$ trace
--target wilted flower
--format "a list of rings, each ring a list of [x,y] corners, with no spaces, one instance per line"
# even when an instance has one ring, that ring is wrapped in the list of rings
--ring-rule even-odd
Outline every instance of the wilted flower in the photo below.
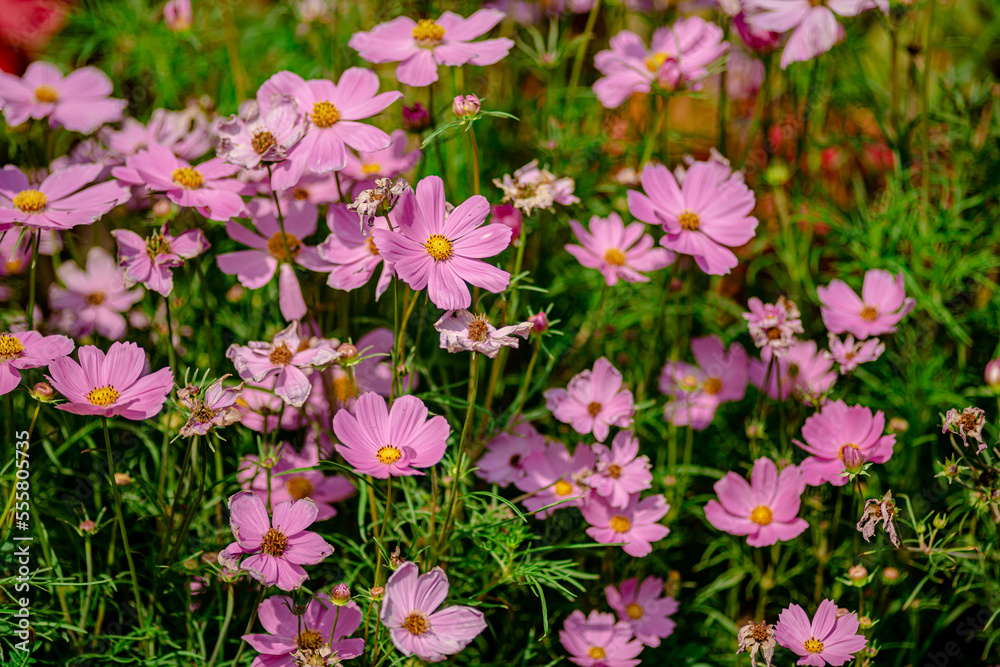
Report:
[[[387,215],[394,207],[400,195],[410,190],[410,186],[408,182],[401,178],[394,182],[388,178],[381,178],[376,180],[374,188],[361,191],[352,203],[347,205],[347,209],[355,211],[360,217],[363,231],[364,225],[370,228],[374,226],[375,218]]]
[[[753,296],[748,302],[749,312],[744,312],[743,316],[747,321],[750,334],[758,349],[767,346],[780,356],[796,340],[795,335],[804,332],[801,322],[801,315],[795,303],[780,296],[776,304],[765,304],[759,299]]]
[[[289,152],[301,139],[305,130],[299,115],[295,98],[290,95],[272,93],[265,113],[257,100],[252,101],[242,114],[231,116],[229,120],[220,124],[218,130],[220,137],[217,154],[227,162],[251,169],[258,167],[263,162],[278,162],[287,158]]]
[[[969,445],[966,439],[970,437],[979,442],[977,453],[982,453],[988,447],[982,437],[982,431],[985,424],[985,411],[979,408],[970,406],[963,409],[960,414],[955,408],[949,410],[945,416],[942,433],[951,432],[961,435],[964,447]]]
[[[534,326],[530,321],[495,329],[485,314],[474,315],[467,310],[447,311],[434,325],[440,336],[440,347],[452,353],[464,351],[480,352],[490,358],[495,358],[502,347],[518,348],[520,342],[513,336],[519,336],[526,339]]]
[[[771,667],[774,650],[776,643],[774,626],[763,621],[757,623],[749,621],[740,628],[737,639],[739,643],[737,654],[745,651],[749,653],[752,667],[756,667],[757,654],[761,653],[767,667]]]
[[[899,548],[901,544],[894,522],[897,510],[892,498],[891,491],[887,491],[882,499],[868,499],[865,504],[861,518],[857,524],[857,530],[861,532],[866,542],[870,541],[880,523],[894,547]]]
[[[188,409],[190,413],[187,423],[180,429],[180,436],[187,437],[198,435],[206,435],[209,430],[228,426],[241,420],[241,409],[236,404],[243,392],[243,383],[233,387],[223,388],[223,382],[232,375],[225,374],[207,387],[203,396],[197,387],[188,387],[178,390],[179,403]]]
[[[569,177],[558,178],[546,169],[538,167],[538,160],[536,159],[514,172],[513,177],[506,173],[502,179],[493,179],[493,184],[504,192],[503,202],[511,202],[518,209],[522,209],[526,215],[530,215],[533,209],[551,209],[554,204],[568,205],[578,203],[580,199],[573,195],[576,183]]]

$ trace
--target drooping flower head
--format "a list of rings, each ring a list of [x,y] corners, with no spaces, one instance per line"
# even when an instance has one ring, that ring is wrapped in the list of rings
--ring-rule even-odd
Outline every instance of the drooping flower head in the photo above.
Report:
[[[638,440],[631,431],[618,431],[610,449],[602,444],[595,444],[593,448],[597,461],[594,473],[584,478],[583,482],[614,507],[626,507],[632,495],[651,487],[652,480],[651,465],[647,456],[638,456],[639,446]]]
[[[610,607],[615,611],[620,619],[630,625],[635,636],[646,646],[655,647],[659,646],[661,640],[673,634],[676,624],[670,617],[680,607],[674,597],[664,596],[664,581],[657,577],[646,577],[640,585],[638,578],[631,578],[624,581],[618,589],[611,585],[605,588],[606,598]]]
[[[140,284],[164,296],[168,296],[173,289],[172,269],[182,266],[184,260],[192,258],[204,252],[210,247],[202,229],[189,230],[175,237],[169,233],[168,225],[164,224],[160,230],[145,238],[128,229],[118,229],[111,232],[118,244],[118,261],[128,286]]]
[[[761,653],[765,662],[766,667],[771,667],[774,650],[776,643],[774,626],[763,621],[757,623],[749,621],[740,628],[737,639],[739,644],[737,653],[748,652],[752,667],[757,667],[757,654]]]
[[[197,386],[186,387],[178,390],[178,402],[190,411],[188,420],[180,430],[180,435],[184,437],[207,434],[210,429],[229,426],[241,420],[242,408],[236,404],[243,392],[243,383],[227,388],[222,385],[231,374],[225,374],[209,385],[202,393]]]
[[[56,359],[67,356],[73,351],[75,344],[71,339],[61,335],[44,336],[36,331],[26,331],[22,332],[5,332],[0,335],[0,395],[11,393],[21,382],[21,370],[47,366]]]
[[[626,429],[631,425],[634,412],[634,400],[631,391],[623,389],[623,376],[605,357],[596,360],[593,370],[584,370],[571,379],[566,389],[550,389],[545,391],[546,405],[557,420],[570,424],[578,434],[592,433],[598,442],[603,442],[608,437],[611,425]]]
[[[503,202],[512,204],[515,208],[523,211],[525,215],[530,215],[533,209],[551,210],[554,204],[567,205],[578,203],[580,199],[574,195],[575,183],[573,179],[568,177],[557,177],[545,168],[539,168],[537,158],[514,172],[513,176],[505,174],[502,179],[493,179],[493,184],[504,192]]]
[[[428,662],[444,661],[445,656],[459,653],[487,627],[482,612],[472,607],[454,605],[441,609],[450,589],[447,576],[439,566],[424,575],[419,575],[418,566],[410,560],[400,565],[387,581],[380,616],[382,623],[388,628],[393,644],[405,656],[415,655]]]
[[[294,602],[290,597],[272,596],[262,602],[258,608],[258,619],[268,634],[248,634],[241,637],[260,654],[253,663],[253,667],[299,667],[303,665],[331,666],[360,656],[364,650],[364,640],[360,638],[347,638],[358,630],[362,621],[362,612],[355,602],[338,604],[326,596],[321,594],[311,599],[301,615],[296,615]]]
[[[640,500],[637,492],[623,509],[613,507],[600,497],[594,498],[580,509],[584,517],[590,525],[586,533],[599,543],[608,544],[622,543],[624,552],[638,559],[652,552],[652,543],[661,540],[669,534],[670,530],[659,522],[667,513],[670,507],[662,494],[648,496]]]
[[[87,165],[76,165],[53,171],[37,186],[30,183],[28,178],[17,166],[9,165],[0,170],[0,233],[21,226],[34,229],[53,230],[62,230],[93,223],[130,196],[128,189],[113,180],[84,188],[99,176],[103,168],[100,164]]]
[[[828,286],[817,288],[823,321],[829,331],[835,334],[848,332],[860,339],[894,332],[899,321],[915,307],[915,299],[905,297],[903,274],[894,277],[889,271],[873,269],[866,272],[861,298],[842,280],[833,280]]]
[[[357,213],[360,219],[360,230],[365,233],[365,228],[372,229],[379,218],[388,216],[390,220],[394,222],[394,227],[400,224],[397,220],[398,214],[391,213],[403,194],[411,190],[409,183],[404,179],[400,178],[394,181],[388,178],[377,178],[370,188],[362,190],[356,194],[354,201],[348,204],[346,208]],[[405,207],[408,220],[412,215],[412,211],[409,207]]]
[[[29,118],[39,119],[48,117],[51,128],[61,127],[85,134],[93,133],[103,124],[121,120],[126,104],[125,100],[110,98],[113,91],[112,81],[105,73],[94,67],[82,67],[64,77],[57,67],[50,63],[37,61],[29,64],[22,78],[0,71],[0,99],[3,103],[4,114],[7,124],[12,127],[19,126]]]
[[[127,291],[123,273],[109,253],[99,246],[93,246],[88,253],[86,267],[83,271],[73,262],[69,261],[61,263],[56,270],[56,275],[66,288],[53,284],[49,288],[49,302],[54,310],[64,310],[67,314],[68,332],[75,337],[85,336],[95,332],[111,340],[121,340],[127,331],[127,322],[122,314],[142,298],[144,291],[140,288]]]
[[[576,238],[582,245],[569,244],[564,247],[585,266],[600,271],[609,287],[617,284],[619,279],[629,282],[648,282],[649,278],[643,274],[663,268],[671,264],[677,256],[672,251],[661,248],[653,248],[654,241],[651,236],[643,233],[644,227],[643,223],[632,223],[626,227],[617,213],[611,213],[608,218],[591,217],[589,231],[573,219],[568,222]]]
[[[826,404],[816,413],[807,418],[802,428],[803,441],[794,440],[795,444],[810,454],[800,465],[803,477],[807,485],[817,486],[827,482],[835,486],[844,486],[850,477],[840,474],[848,462],[848,454],[853,454],[855,463],[860,456],[861,462],[885,463],[891,456],[895,438],[894,434],[883,435],[885,417],[880,410],[873,415],[870,409],[862,405],[848,406],[842,399]]]
[[[859,625],[857,614],[851,613],[838,617],[837,603],[830,599],[825,599],[820,604],[811,622],[805,611],[798,605],[792,604],[779,615],[775,630],[776,642],[800,656],[797,664],[821,667],[828,664],[837,667],[852,660],[852,656],[866,646],[867,640],[863,635],[858,633]]]
[[[877,527],[881,525],[891,543],[897,548],[902,545],[895,525],[895,518],[898,511],[892,497],[891,489],[880,499],[867,499],[861,517],[856,527],[867,543],[874,535]]]
[[[586,617],[581,610],[575,610],[566,620],[559,634],[560,642],[570,654],[570,661],[582,667],[636,667],[641,662],[637,657],[644,647],[641,641],[635,639],[630,624],[624,621],[616,621],[612,614],[594,610]]]
[[[173,377],[169,367],[145,375],[146,353],[134,343],[114,342],[106,354],[95,346],[83,346],[78,349],[79,363],[66,356],[55,359],[48,364],[49,373],[47,377],[54,389],[66,398],[66,402],[58,404],[55,408],[75,414],[108,417],[118,416],[137,421],[149,419],[160,412],[172,387]]]
[[[518,348],[519,342],[515,336],[526,339],[534,326],[531,322],[523,322],[498,329],[492,326],[485,314],[474,315],[467,310],[452,310],[445,313],[434,325],[440,336],[440,347],[453,353],[465,351],[479,352],[490,358],[495,358],[502,347]]]

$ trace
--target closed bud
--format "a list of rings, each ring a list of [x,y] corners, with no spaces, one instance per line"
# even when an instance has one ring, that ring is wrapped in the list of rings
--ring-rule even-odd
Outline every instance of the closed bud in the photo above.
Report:
[[[94,521],[90,520],[84,520],[78,525],[78,529],[81,533],[86,534],[92,534],[96,532],[96,525]]]
[[[1000,358],[989,361],[986,365],[984,375],[985,383],[990,387],[996,389],[1000,389]]]
[[[908,421],[900,417],[893,417],[888,424],[888,430],[893,433],[903,433],[907,431],[909,427]]]
[[[351,599],[350,591],[347,585],[341,582],[332,589],[330,597],[332,602],[336,605],[341,606],[347,603]]]
[[[152,209],[154,216],[162,218],[170,216],[172,209],[172,204],[167,198],[161,198],[154,203]]]
[[[872,627],[873,623],[870,617],[866,616],[862,616],[859,620],[859,625],[861,629],[866,630]]]
[[[422,106],[418,101],[411,107],[404,105],[402,109],[403,123],[403,127],[412,132],[419,132],[428,128],[431,124],[431,118],[427,109]]]
[[[453,113],[459,118],[474,116],[481,110],[481,103],[478,97],[474,95],[467,95],[465,96],[456,96],[453,101]]]
[[[852,583],[859,585],[867,582],[868,572],[866,568],[863,565],[859,564],[849,568],[848,572],[848,576]]]
[[[123,473],[115,473],[114,476],[115,484],[119,486],[127,486],[132,483],[132,479],[129,474]]]
[[[933,524],[934,528],[940,530],[944,529],[947,525],[947,515],[940,513],[935,516],[933,520]]]
[[[375,600],[380,600],[384,595],[385,591],[384,587],[380,586],[376,586],[370,589],[370,594],[371,598]]]
[[[891,585],[897,583],[900,579],[900,571],[895,567],[890,566],[882,569],[882,579],[884,583]]]
[[[847,471],[852,474],[856,474],[862,471],[866,460],[865,456],[858,447],[849,444],[843,447],[842,452],[842,460]]]
[[[544,311],[529,316],[527,321],[532,323],[532,332],[540,334],[546,332],[550,327],[550,322],[545,312]]]
[[[349,343],[343,343],[337,349],[338,353],[340,353],[340,359],[343,361],[349,361],[356,357],[358,353],[357,347]]]
[[[51,385],[46,382],[40,382],[35,384],[31,394],[33,398],[39,401],[46,402],[50,401],[54,397],[55,392]]]

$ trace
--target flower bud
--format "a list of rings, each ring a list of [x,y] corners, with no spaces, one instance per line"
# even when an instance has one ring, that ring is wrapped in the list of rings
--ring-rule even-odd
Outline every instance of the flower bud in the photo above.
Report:
[[[900,571],[894,567],[890,566],[882,569],[882,579],[884,583],[891,585],[897,583],[900,579]]]
[[[907,431],[909,427],[908,421],[900,417],[893,417],[888,424],[888,430],[892,433],[903,433]]]
[[[356,346],[349,343],[343,343],[337,349],[337,351],[340,355],[340,360],[345,361],[349,361],[355,358],[358,354],[358,350]]]
[[[742,11],[733,18],[733,26],[749,49],[759,53],[768,53],[774,50],[780,45],[782,36],[781,34],[753,27],[746,22],[744,13]]]
[[[40,382],[35,384],[32,393],[32,397],[39,401],[46,402],[52,399],[55,394],[55,392],[51,385],[46,382]]]
[[[428,128],[431,124],[431,119],[428,110],[422,106],[418,101],[411,107],[404,105],[402,109],[403,121],[402,123],[404,128],[412,132],[419,132]]]
[[[849,568],[848,573],[848,578],[856,585],[867,583],[868,571],[863,565],[859,564]]]
[[[375,600],[379,600],[384,596],[385,591],[384,587],[380,586],[376,586],[370,589],[370,594],[371,598]]]
[[[873,623],[870,617],[866,616],[862,616],[859,620],[859,625],[861,629],[866,630],[872,627]]]
[[[132,479],[129,474],[123,473],[115,473],[114,476],[115,484],[118,486],[127,486],[132,483]]]
[[[86,520],[79,523],[78,528],[79,531],[84,534],[94,534],[96,531],[96,525],[94,521],[90,520]]]
[[[550,327],[550,322],[545,312],[541,311],[528,317],[527,321],[533,324],[532,332],[541,334],[547,331]]]
[[[474,95],[468,95],[466,96],[456,96],[453,101],[453,113],[459,118],[474,116],[481,110],[481,103],[478,97]]]
[[[932,523],[934,527],[939,530],[943,530],[947,525],[947,516],[942,513],[938,513],[934,518]]]
[[[991,360],[987,363],[984,374],[985,383],[990,387],[994,389],[1000,389],[1000,358]]]
[[[852,474],[857,474],[863,469],[866,459],[864,455],[859,448],[853,445],[845,445],[842,450],[842,460],[847,471]]]
[[[350,591],[347,585],[341,582],[340,584],[336,585],[331,592],[330,599],[336,605],[341,606],[347,603],[351,599]]]
[[[518,245],[520,241],[523,225],[523,221],[521,212],[511,204],[498,204],[492,206],[491,212],[492,216],[491,222],[501,224],[511,228],[512,232],[510,240],[511,245]]]
[[[162,218],[167,217],[172,213],[172,204],[168,199],[162,198],[154,202],[152,209],[154,216]]]
[[[168,28],[174,31],[180,31],[189,29],[193,24],[193,14],[190,0],[171,0],[164,5],[163,13],[164,21]]]

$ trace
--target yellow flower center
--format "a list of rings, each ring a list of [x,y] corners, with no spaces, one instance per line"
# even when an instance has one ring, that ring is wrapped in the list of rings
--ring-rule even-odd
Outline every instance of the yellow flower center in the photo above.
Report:
[[[426,249],[435,261],[441,261],[449,259],[452,255],[452,242],[441,234],[431,234],[424,244]]]
[[[276,139],[272,132],[265,129],[261,129],[254,132],[251,143],[253,148],[257,154],[262,155],[270,148],[276,145]]]
[[[621,266],[625,264],[626,260],[625,254],[620,250],[616,248],[608,248],[604,254],[604,261],[608,264],[614,266]]]
[[[310,118],[313,124],[320,128],[329,128],[341,119],[341,115],[335,105],[326,100],[321,100],[314,102]]]
[[[47,85],[42,85],[35,89],[35,97],[38,102],[49,104],[56,102],[59,98],[59,94],[57,90]]]
[[[588,655],[592,658],[596,660],[600,660],[606,658],[606,652],[604,648],[595,646],[588,649]]]
[[[343,403],[356,396],[354,389],[351,384],[349,377],[345,375],[342,375],[334,379],[333,387],[335,399],[339,402]]]
[[[197,423],[204,424],[210,422],[215,416],[217,412],[202,404],[192,411],[192,417]]]
[[[423,611],[413,610],[403,622],[402,627],[414,635],[422,635],[429,631],[430,627],[426,615]]]
[[[554,489],[555,493],[560,496],[564,496],[568,495],[572,493],[573,489],[572,485],[568,482],[561,479],[555,484]]]
[[[377,458],[379,462],[385,465],[390,465],[398,461],[402,456],[400,449],[390,444],[380,448],[377,452]]]
[[[286,489],[291,497],[295,500],[299,500],[310,497],[314,490],[312,483],[307,479],[303,477],[293,477],[286,482]]]
[[[430,19],[420,19],[412,31],[412,36],[419,46],[426,48],[431,48],[440,44],[445,34],[445,29]]]
[[[376,163],[367,163],[362,165],[362,172],[366,175],[370,176],[378,173],[382,170],[380,164]]]
[[[847,448],[851,448],[857,451],[861,450],[853,443],[848,443],[843,445],[842,445],[839,451],[838,457],[842,462],[844,459],[844,453]]]
[[[320,631],[308,629],[298,634],[295,641],[298,648],[304,650],[315,650],[323,648],[326,644]]]
[[[860,314],[863,319],[870,322],[875,320],[879,317],[878,311],[874,306],[865,305]]]
[[[750,516],[751,521],[762,526],[766,526],[772,522],[773,515],[771,509],[766,506],[760,505],[753,510]]]
[[[36,190],[24,190],[15,195],[13,201],[14,205],[24,213],[33,214],[38,213],[46,207],[47,203],[47,197],[43,192]]]
[[[657,53],[651,54],[645,61],[646,68],[651,72],[655,72],[659,70],[669,57],[666,53],[658,52]]]
[[[633,602],[626,606],[626,613],[629,618],[633,620],[637,620],[643,617],[643,608],[638,604]]]
[[[203,184],[204,178],[201,172],[191,167],[184,167],[173,170],[171,175],[173,182],[186,189],[197,189]]]
[[[722,383],[720,379],[715,377],[709,377],[705,382],[703,386],[703,390],[706,394],[713,395],[717,394],[722,388]]]
[[[269,355],[269,362],[275,366],[283,366],[289,364],[294,356],[294,354],[286,343],[282,342],[273,348]]]
[[[598,402],[592,402],[588,404],[587,409],[588,413],[591,417],[595,417],[599,414],[602,409],[602,404]]]
[[[698,377],[694,375],[686,375],[682,378],[680,383],[684,389],[689,390],[693,390],[697,388],[698,384]]]
[[[121,394],[116,389],[110,385],[95,388],[86,395],[87,400],[93,405],[103,407],[114,403]]]
[[[309,191],[303,188],[295,188],[293,192],[293,196],[295,200],[300,201],[308,199],[309,195]]]
[[[698,229],[700,225],[700,219],[698,215],[689,209],[685,209],[678,215],[678,221],[682,229],[689,231],[693,231]]]
[[[293,235],[280,232],[276,232],[268,241],[267,247],[270,254],[280,261],[287,261],[297,256],[301,249],[301,241]]]
[[[103,304],[105,300],[105,296],[103,292],[96,292],[91,294],[86,295],[85,299],[85,303],[89,306],[94,307],[99,306]]]
[[[367,248],[370,254],[374,256],[378,256],[379,252],[372,236],[367,237]]]
[[[281,557],[287,548],[288,544],[288,538],[281,532],[274,528],[270,528],[264,535],[261,544],[261,551],[266,554],[276,557]]]
[[[631,523],[629,519],[620,515],[615,515],[610,520],[609,525],[612,530],[617,533],[624,533],[629,531],[631,527]]]
[[[613,464],[608,467],[608,474],[612,479],[616,479],[620,478],[622,470],[620,465],[616,464]]]
[[[5,333],[0,336],[0,359],[10,360],[21,356],[25,349],[20,340],[13,335]]]
[[[804,644],[805,649],[810,653],[820,653],[824,650],[824,646],[822,642],[811,637]]]

